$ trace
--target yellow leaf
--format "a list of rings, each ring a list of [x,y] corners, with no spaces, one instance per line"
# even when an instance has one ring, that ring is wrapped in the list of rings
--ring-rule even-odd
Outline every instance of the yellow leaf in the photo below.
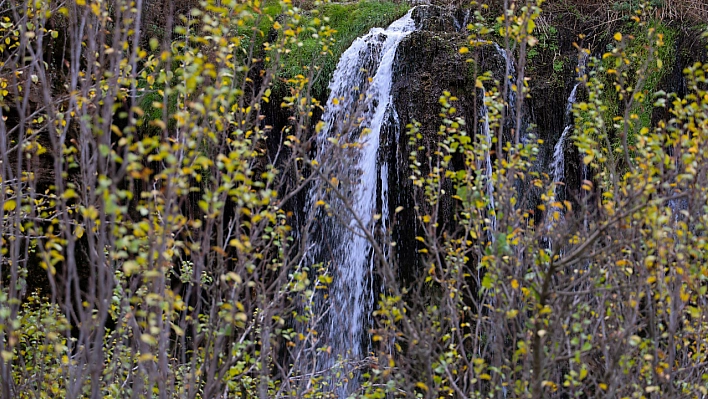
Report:
[[[558,388],[556,384],[554,382],[545,380],[547,381],[545,381],[542,382],[542,386],[549,388],[551,391],[555,392]]]
[[[621,267],[625,266],[629,264],[629,261],[623,259],[615,262],[617,266]]]
[[[647,256],[644,261],[645,265],[647,268],[651,268],[654,264],[656,260],[656,256],[650,255],[651,256]]]
[[[429,390],[427,386],[427,385],[420,381],[416,383],[416,387],[417,387],[426,391],[428,391]]]
[[[16,207],[16,201],[12,200],[10,201],[6,201],[3,206],[3,210],[7,212],[13,211]]]
[[[151,361],[155,359],[153,354],[149,353],[144,353],[138,357],[138,361],[140,362]]]
[[[143,342],[149,345],[153,345],[157,344],[157,340],[152,335],[148,334],[141,334],[140,339]]]
[[[78,196],[74,189],[70,188],[67,188],[63,194],[63,196],[66,200],[67,199],[77,198]]]
[[[616,41],[621,41],[622,39],[622,34],[619,32],[618,32],[613,35],[615,36],[613,36]]]
[[[463,47],[459,49],[459,53],[461,54],[465,54],[469,52],[469,49],[467,47]]]
[[[514,278],[511,282],[511,285],[513,289],[518,289],[519,285],[518,281],[515,279]]]
[[[140,269],[140,268],[139,264],[135,261],[131,260],[127,261],[123,264],[123,270],[126,276],[129,276]]]
[[[690,298],[690,294],[685,290],[685,286],[682,286],[680,290],[680,297],[683,302],[688,302],[689,298]]]

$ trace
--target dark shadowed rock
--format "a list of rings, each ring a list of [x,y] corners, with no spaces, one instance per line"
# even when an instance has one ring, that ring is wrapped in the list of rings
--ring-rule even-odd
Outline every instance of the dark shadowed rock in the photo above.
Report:
[[[493,44],[485,44],[466,54],[460,54],[459,49],[469,45],[466,35],[456,31],[454,27],[454,16],[440,7],[428,6],[418,8],[412,13],[420,29],[408,36],[399,47],[393,69],[394,79],[391,93],[398,118],[398,129],[391,129],[383,135],[380,156],[389,166],[390,209],[404,208],[397,216],[397,222],[393,227],[393,239],[397,244],[396,248],[401,277],[409,282],[421,268],[417,254],[421,244],[414,238],[420,234],[414,206],[424,204],[423,198],[414,198],[415,191],[410,178],[410,155],[413,150],[406,132],[406,126],[415,121],[419,122],[424,151],[416,151],[424,176],[428,171],[429,160],[434,159],[438,143],[443,137],[438,133],[441,122],[439,99],[446,90],[458,99],[454,105],[458,115],[467,121],[466,130],[471,133],[478,124],[483,98],[481,90],[475,88],[475,75],[490,70],[497,81],[503,81],[505,61],[495,49]],[[442,197],[438,218],[443,230],[453,227],[453,201],[450,196],[452,186],[450,181],[443,183],[448,194]]]

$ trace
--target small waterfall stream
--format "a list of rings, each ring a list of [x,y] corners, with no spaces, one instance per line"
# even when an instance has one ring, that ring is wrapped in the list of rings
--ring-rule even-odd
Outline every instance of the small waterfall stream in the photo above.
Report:
[[[573,130],[572,113],[572,107],[576,100],[577,90],[580,84],[579,82],[575,84],[567,101],[565,116],[567,121],[569,120],[564,129],[558,141],[554,147],[553,160],[550,166],[553,182],[556,183],[562,183],[565,178],[565,158],[564,156],[565,142],[569,133]],[[558,193],[557,191],[559,184],[554,185],[554,197],[557,197]]]
[[[504,87],[500,88],[502,95],[506,87],[506,95],[507,109],[506,118],[509,127],[516,129],[517,111],[516,113],[517,93],[513,89],[516,84],[516,73],[515,64],[512,55],[505,49],[500,46],[496,43],[493,43],[497,52],[505,60],[505,68],[506,78],[504,82]],[[523,137],[519,136],[520,140],[524,139]],[[523,132],[516,132],[517,134],[521,134]]]
[[[470,23],[471,9],[466,9],[462,15],[458,15],[457,18],[455,18],[453,22],[457,31],[460,32],[465,32],[467,31],[467,27]]]
[[[370,238],[375,236],[377,228],[388,228],[388,165],[378,163],[379,144],[383,126],[398,121],[391,97],[393,63],[399,43],[416,28],[411,11],[385,29],[375,28],[353,42],[340,59],[329,86],[330,94],[323,120],[325,125],[317,137],[317,160],[326,179],[336,178],[341,195],[327,194],[326,183],[316,184],[309,192],[310,218],[313,222],[312,233],[308,242],[308,258],[313,265],[321,261],[334,278],[328,291],[328,297],[321,300],[319,314],[326,314],[321,341],[327,349],[318,355],[318,371],[326,372],[333,367],[338,371],[349,371],[344,364],[340,370],[337,366],[340,359],[347,363],[361,361],[365,355],[367,339],[366,328],[375,297],[372,280],[375,259]],[[339,397],[345,397],[358,385],[356,372],[355,377],[336,390]],[[337,152],[344,143],[352,143],[347,151]],[[327,211],[319,200],[325,200],[331,208]],[[332,379],[333,384],[344,379]],[[375,214],[382,215],[379,222]]]
[[[481,131],[485,141],[486,148],[484,161],[484,165],[478,164],[478,169],[484,170],[485,190],[489,200],[488,208],[489,230],[489,238],[493,243],[495,239],[496,223],[494,190],[493,173],[493,164],[491,154],[493,150],[493,133],[490,127],[489,111],[488,104],[492,101],[487,95],[486,89],[482,88],[484,94],[483,105],[480,112],[481,120]],[[494,46],[497,52],[505,60],[505,74],[508,70],[504,84],[506,90],[507,116],[509,120],[515,120],[516,108],[516,93],[513,89],[515,73],[514,61],[506,50],[494,42]],[[501,88],[502,95],[505,89]]]
[[[550,170],[553,184],[553,193],[547,204],[548,208],[545,217],[545,228],[547,232],[551,231],[558,222],[564,220],[563,207],[554,205],[558,201],[562,200],[561,195],[565,191],[559,192],[559,187],[563,186],[565,178],[565,143],[569,134],[573,131],[574,123],[572,110],[577,98],[578,89],[579,89],[587,60],[587,55],[583,54],[579,59],[577,70],[577,76],[576,81],[566,102],[564,117],[565,119],[565,127],[554,147],[553,155],[553,159],[550,165]],[[552,240],[548,237],[547,242],[548,249],[552,250]],[[586,170],[583,170],[582,174],[586,174]]]
[[[490,128],[489,109],[487,104],[491,101],[486,95],[486,91],[482,88],[485,94],[481,111],[481,115],[482,119],[481,124],[481,130],[484,137],[486,148],[484,161],[484,165],[478,165],[478,169],[484,169],[485,189],[486,193],[489,199],[488,211],[489,227],[489,233],[490,239],[493,243],[495,239],[496,222],[493,177],[493,166],[491,156],[492,146],[493,142],[492,137],[492,132]]]
[[[578,80],[573,87],[566,103],[565,114],[565,127],[558,141],[554,147],[553,160],[550,166],[552,178],[555,184],[553,194],[554,200],[558,198],[558,188],[565,179],[565,142],[570,132],[572,132],[574,125],[572,110],[577,98],[577,91],[581,84],[580,79],[583,75],[588,56],[585,54],[580,57],[577,69],[578,74],[577,77]]]

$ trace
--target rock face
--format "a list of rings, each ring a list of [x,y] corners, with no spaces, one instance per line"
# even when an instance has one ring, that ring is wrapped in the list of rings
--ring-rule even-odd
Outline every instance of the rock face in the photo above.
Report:
[[[418,214],[431,214],[439,220],[444,229],[454,225],[452,193],[454,188],[448,183],[438,213],[428,212],[423,198],[413,198],[419,191],[411,184],[409,162],[414,149],[424,175],[429,172],[430,160],[435,164],[438,142],[445,138],[438,133],[441,121],[439,99],[445,90],[458,98],[454,103],[458,114],[474,126],[479,122],[484,94],[476,85],[475,72],[505,66],[504,54],[491,43],[479,49],[476,63],[469,63],[459,49],[467,43],[466,34],[455,32],[453,16],[436,7],[420,5],[386,28],[375,28],[359,38],[343,53],[330,81],[330,93],[322,120],[323,124],[312,140],[316,160],[325,179],[314,181],[307,195],[307,220],[313,222],[300,230],[305,232],[306,264],[321,264],[333,276],[328,293],[315,301],[325,333],[321,339],[328,348],[320,357],[323,372],[333,367],[340,358],[350,363],[361,361],[369,344],[368,328],[377,290],[375,266],[384,258],[395,261],[404,284],[416,277],[418,269],[417,218]],[[385,243],[382,232],[389,232],[390,227],[397,245],[393,260],[386,244],[380,252],[372,243],[373,238]],[[410,145],[405,126],[415,121],[419,123],[421,140]],[[337,389],[339,396],[346,396],[356,388],[358,372],[351,371],[352,381]],[[393,210],[400,207],[404,210],[396,215]]]
[[[389,200],[387,207],[393,216],[393,210],[402,207],[391,225],[399,273],[404,282],[412,280],[421,268],[417,254],[421,244],[414,238],[419,235],[415,206],[424,204],[423,198],[414,198],[415,191],[410,178],[410,156],[413,149],[409,142],[406,125],[418,121],[424,150],[416,152],[424,175],[441,137],[437,132],[441,123],[439,98],[446,90],[458,99],[454,104],[458,115],[467,121],[466,129],[470,134],[480,122],[483,92],[475,85],[475,76],[489,70],[500,88],[506,80],[507,58],[515,59],[517,54],[506,55],[502,49],[492,43],[474,47],[469,53],[460,54],[459,50],[464,46],[470,47],[465,27],[470,13],[461,8],[456,10],[429,5],[415,7],[412,13],[417,28],[399,44],[394,60],[390,95],[393,110],[381,131],[377,165],[386,166],[387,186],[378,188],[379,192],[387,191]],[[582,179],[592,179],[592,172],[583,169],[570,131],[560,140],[569,123],[568,103],[572,97],[581,100],[586,97],[585,89],[576,86],[578,52],[574,45],[578,33],[567,28],[542,33],[547,44],[533,56],[529,52],[525,76],[531,77],[529,98],[521,100],[521,128],[519,132],[513,132],[509,123],[504,128],[504,141],[512,139],[512,132],[523,138],[530,132],[543,141],[533,170],[551,175],[551,166],[559,153],[563,153],[562,174],[559,170],[555,175],[563,176],[563,198],[572,201],[577,197]],[[658,87],[668,91],[681,91],[681,71],[688,61],[683,60],[672,65],[673,72]],[[449,197],[443,197],[438,219],[442,229],[451,226],[454,203]],[[540,193],[532,187],[526,187],[526,200],[519,205],[532,210],[540,200]],[[302,194],[293,208],[297,212],[306,201]],[[598,49],[604,48],[606,43],[593,44]],[[426,214],[422,208],[418,214]],[[274,123],[277,131],[279,123]]]
[[[380,155],[382,164],[389,164],[389,186],[390,198],[389,209],[404,208],[396,217],[396,222],[393,226],[393,239],[396,243],[396,255],[400,276],[404,282],[414,279],[420,267],[417,254],[420,244],[414,237],[419,236],[415,207],[424,203],[423,198],[413,198],[415,191],[410,178],[410,154],[413,149],[406,134],[406,125],[418,121],[425,151],[417,151],[423,174],[427,173],[427,160],[432,159],[440,138],[438,130],[441,123],[439,98],[447,91],[458,99],[454,104],[458,115],[466,120],[468,132],[472,132],[473,124],[479,121],[483,98],[481,90],[475,88],[475,68],[479,74],[491,70],[496,80],[503,81],[505,61],[493,44],[478,47],[473,57],[468,54],[459,54],[459,48],[468,45],[467,33],[455,31],[455,15],[435,6],[419,6],[412,13],[419,29],[402,41],[396,56],[393,73],[394,79],[391,93],[398,119],[396,127],[388,130],[382,137]],[[453,204],[449,196],[444,196],[441,201],[439,219],[443,229],[451,227]],[[467,58],[475,58],[477,63],[467,62]],[[451,192],[451,185],[445,192]]]

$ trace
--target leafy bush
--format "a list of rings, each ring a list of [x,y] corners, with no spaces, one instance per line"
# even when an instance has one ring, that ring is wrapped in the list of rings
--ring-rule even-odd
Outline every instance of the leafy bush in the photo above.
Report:
[[[409,182],[418,264],[413,281],[402,283],[390,225],[371,233],[373,275],[385,283],[372,314],[371,353],[364,359],[337,359],[332,367],[321,367],[322,319],[333,279],[332,270],[306,256],[307,226],[318,221],[298,222],[304,194],[317,182],[348,206],[348,183],[337,178],[337,161],[362,147],[345,132],[329,139],[333,153],[312,160],[311,139],[324,128],[310,119],[319,104],[312,96],[315,65],[327,76],[348,43],[373,25],[383,25],[404,12],[408,5],[368,1],[355,4],[318,4],[306,13],[289,2],[204,1],[184,15],[167,15],[178,22],[169,40],[158,42],[142,37],[140,1],[12,2],[2,10],[0,57],[0,390],[2,398],[87,397],[186,398],[275,397],[322,398],[336,396],[336,388],[354,379],[354,397],[499,397],[550,398],[583,397],[701,397],[708,394],[706,301],[708,204],[708,65],[696,63],[686,68],[686,96],[655,92],[664,62],[670,62],[673,30],[658,22],[647,4],[636,16],[634,35],[615,33],[611,48],[581,76],[583,100],[574,105],[573,147],[581,182],[561,197],[557,190],[562,184],[537,165],[542,143],[518,117],[530,92],[524,68],[534,45],[554,45],[534,37],[541,1],[518,2],[495,19],[499,31],[490,33],[486,7],[472,6],[469,46],[459,50],[473,61],[500,30],[517,60],[517,74],[495,83],[492,72],[472,70],[476,103],[484,107],[475,120],[464,120],[450,91],[440,97],[440,130],[425,136],[414,121],[408,127],[408,162],[401,174]],[[281,133],[266,125],[263,109],[273,101],[290,117]],[[645,117],[656,108],[666,108],[669,119],[654,123]],[[284,79],[288,89],[281,99],[274,96],[276,79]],[[312,205],[333,212],[323,200]]]

